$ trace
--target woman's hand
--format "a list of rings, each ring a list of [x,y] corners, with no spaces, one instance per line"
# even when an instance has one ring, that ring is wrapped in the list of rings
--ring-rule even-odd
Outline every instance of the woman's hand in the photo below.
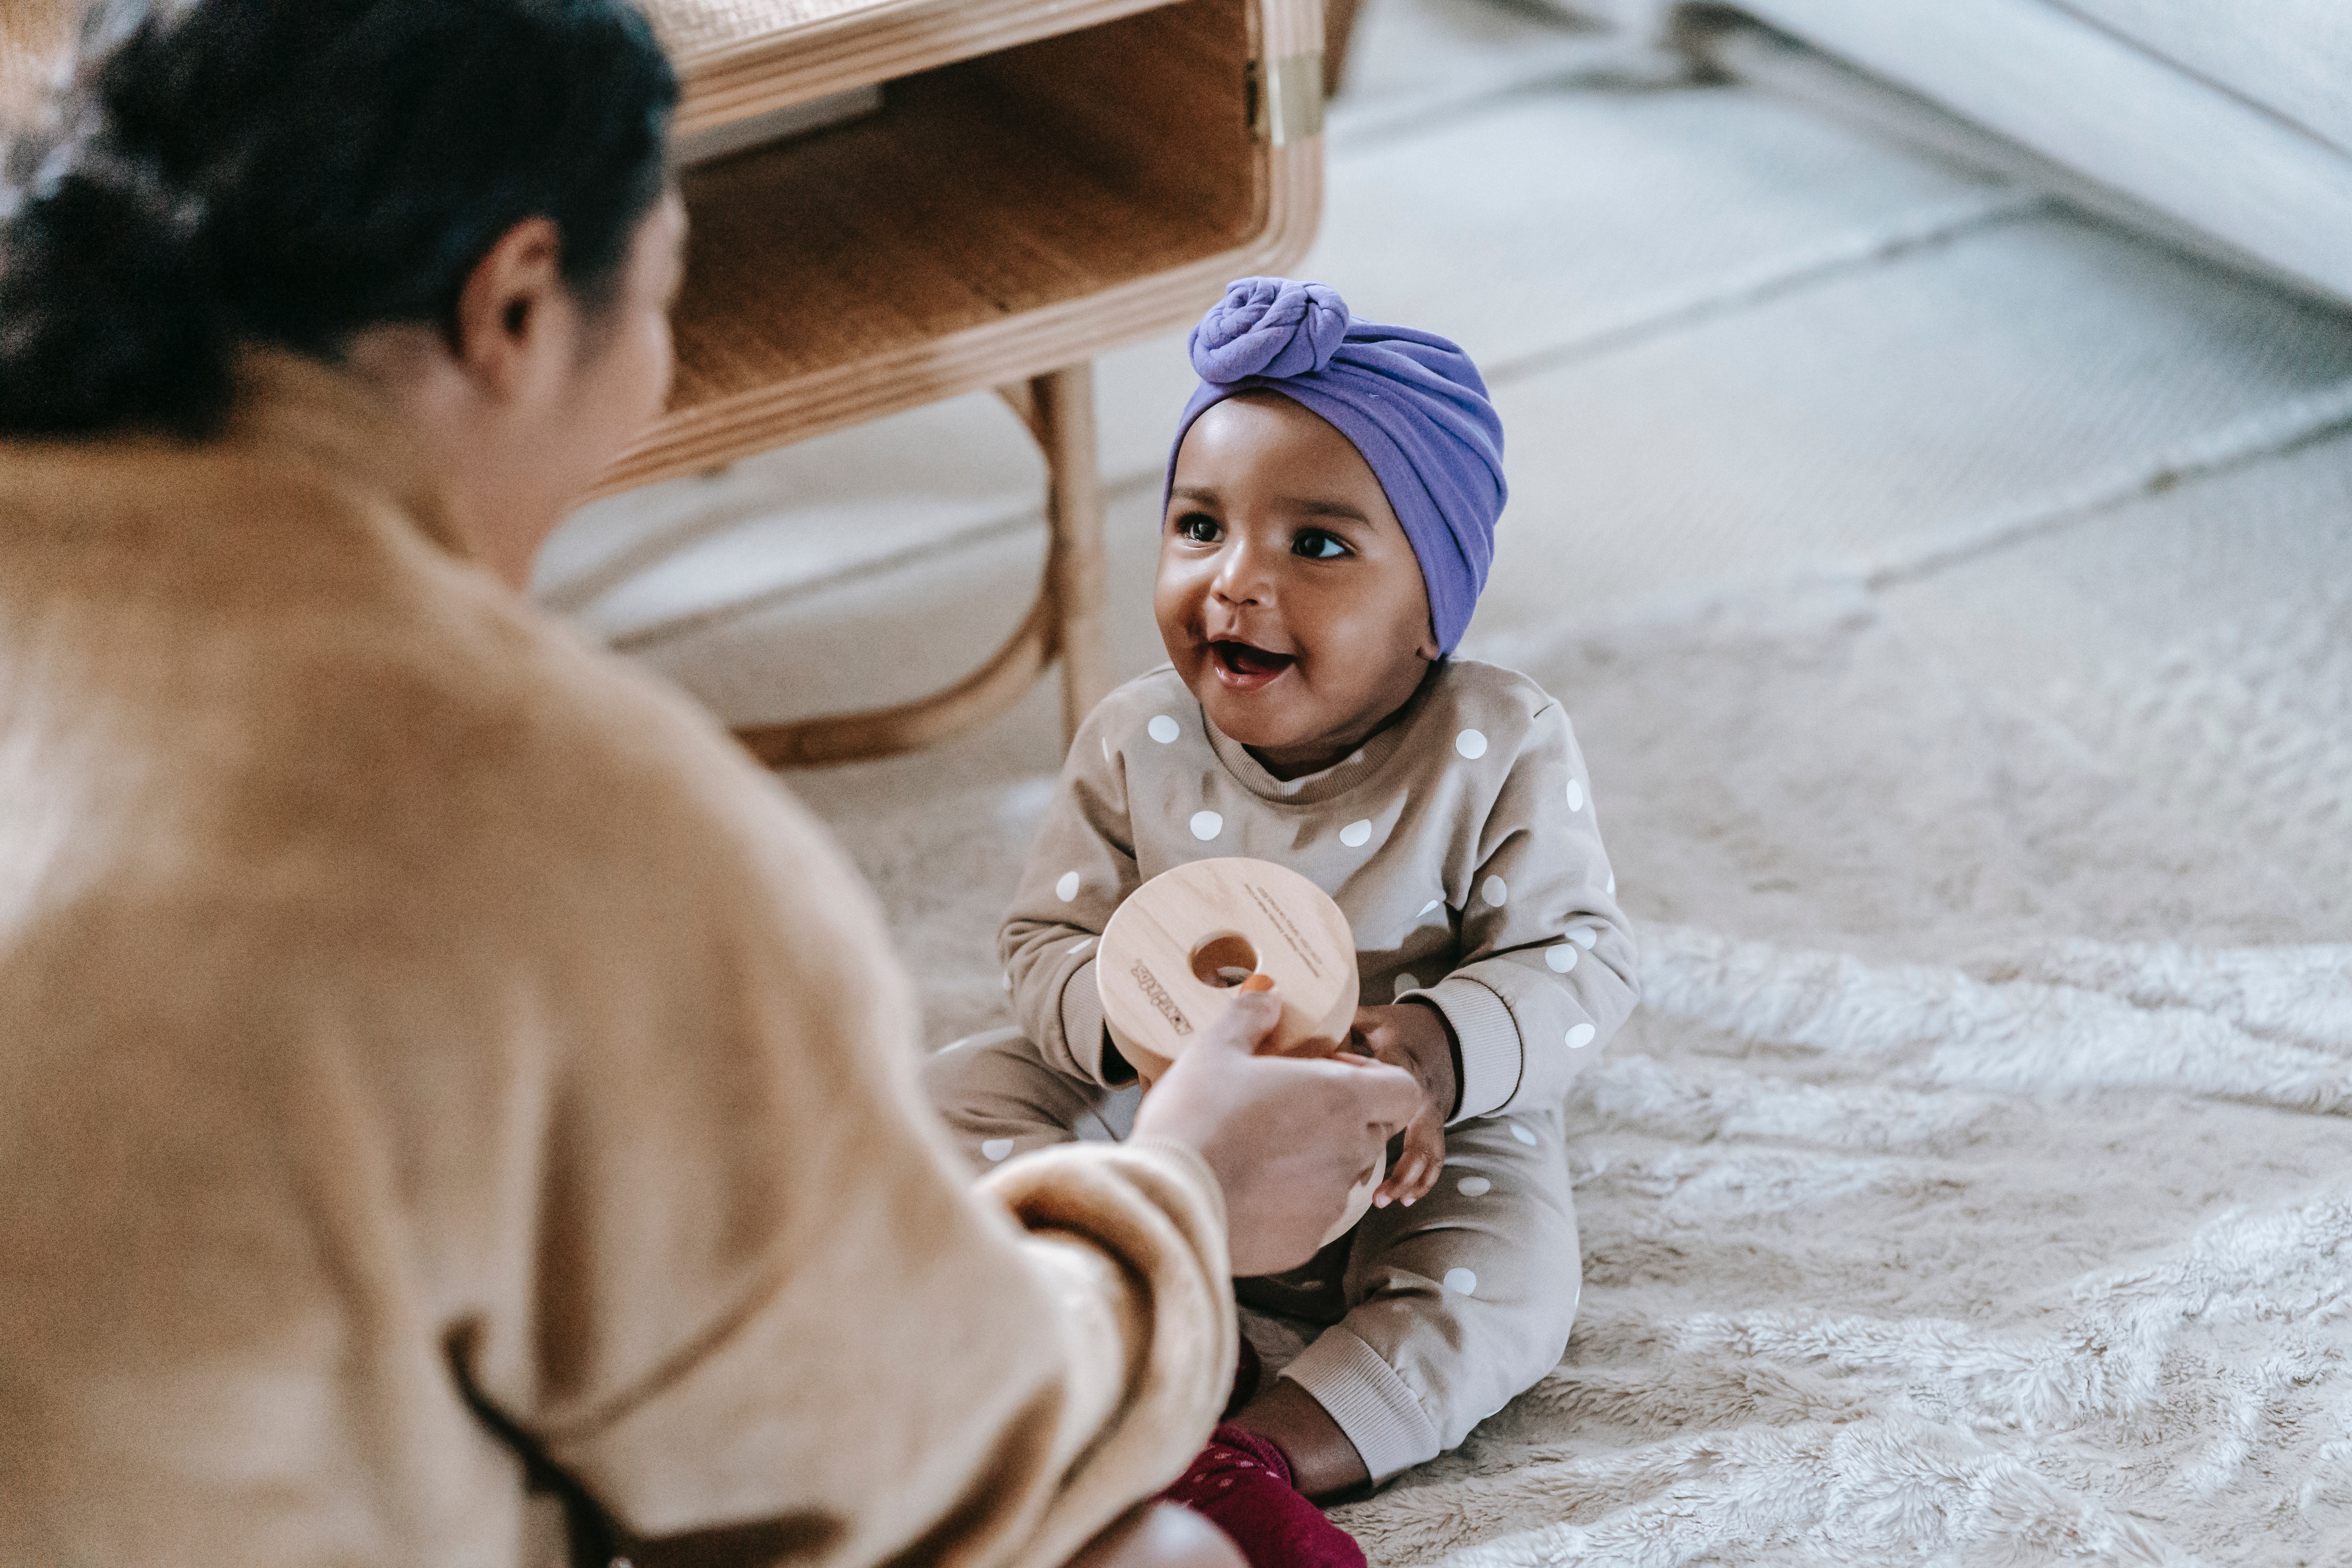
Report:
[[[1435,1006],[1408,1001],[1398,1005],[1357,1009],[1350,1048],[1410,1072],[1422,1089],[1418,1110],[1405,1128],[1400,1157],[1374,1195],[1375,1207],[1398,1200],[1409,1206],[1435,1185],[1445,1160],[1444,1126],[1458,1099],[1458,1069],[1450,1028]]]
[[[1280,1017],[1278,994],[1236,991],[1229,1006],[1157,1080],[1139,1109],[1132,1135],[1169,1139],[1195,1149],[1208,1163],[1224,1189],[1234,1274],[1246,1277],[1283,1271],[1307,1262],[1343,1209],[1348,1193],[1370,1173],[1389,1139],[1413,1120],[1427,1095],[1406,1071],[1360,1058],[1297,1058],[1254,1054]]]

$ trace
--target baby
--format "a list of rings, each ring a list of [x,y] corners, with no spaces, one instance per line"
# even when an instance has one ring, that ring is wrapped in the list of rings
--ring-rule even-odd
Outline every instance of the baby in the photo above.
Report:
[[[1444,337],[1357,320],[1320,284],[1254,278],[1234,283],[1192,335],[1192,362],[1202,379],[1180,424],[1167,479],[1154,608],[1171,663],[1110,693],[1076,737],[999,941],[1020,1028],[960,1042],[928,1065],[929,1089],[954,1131],[985,1162],[1052,1142],[1123,1136],[1139,1090],[1104,1029],[1091,950],[1122,898],[1171,866],[1212,857],[1249,856],[1291,866],[1333,895],[1351,922],[1362,984],[1353,1048],[1407,1068],[1428,1092],[1365,1219],[1298,1271],[1236,1282],[1243,1305],[1323,1328],[1307,1349],[1241,1407],[1171,1495],[1208,1511],[1257,1563],[1362,1560],[1303,1499],[1381,1480],[1444,1451],[1559,1362],[1579,1299],[1580,1261],[1560,1112],[1567,1084],[1637,1004],[1637,963],[1570,723],[1559,702],[1522,674],[1452,657],[1484,584],[1505,492],[1500,425],[1469,358]]]

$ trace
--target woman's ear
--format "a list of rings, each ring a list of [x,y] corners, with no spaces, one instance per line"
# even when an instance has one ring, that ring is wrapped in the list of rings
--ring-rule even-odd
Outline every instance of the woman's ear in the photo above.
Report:
[[[457,303],[454,348],[460,365],[494,400],[510,403],[561,377],[572,360],[576,332],[576,309],[562,277],[560,231],[551,219],[534,216],[520,222],[501,236],[468,275]]]

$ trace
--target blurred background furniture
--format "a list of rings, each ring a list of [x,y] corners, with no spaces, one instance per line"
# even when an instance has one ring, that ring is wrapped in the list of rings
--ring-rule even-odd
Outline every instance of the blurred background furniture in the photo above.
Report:
[[[911,750],[986,720],[1019,699],[1050,661],[1062,663],[1066,734],[1110,686],[1101,626],[1101,518],[1089,362],[1102,351],[1190,323],[1234,277],[1281,270],[1306,251],[1320,213],[1322,0],[657,0],[652,8],[687,83],[677,131],[689,148],[810,104],[879,88],[847,121],[690,166],[682,178],[693,225],[688,279],[676,320],[679,367],[670,411],[604,477],[602,493],[630,489],[980,387],[997,386],[1037,440],[1048,461],[1051,548],[1035,605],[1009,641],[966,679],[912,703],[743,730],[744,741],[769,763],[805,765]]]
[[[60,49],[68,41],[71,26],[79,10],[74,0],[10,0],[0,7],[0,121],[23,122],[32,119]]]
[[[1895,5],[1881,0],[1740,0],[1736,7],[1684,7],[1682,39],[1730,74],[1885,114],[1865,82],[1837,83],[1831,60],[1722,23],[1727,13],[1747,16],[2003,139],[2024,154],[2008,165],[2074,202],[2337,304],[2352,304],[2352,8],[2339,0],[2235,0],[2227,5],[2168,0],[1940,0],[1934,5]]]
[[[1348,55],[1360,5],[1360,0],[1323,0],[1324,30],[1324,89],[1327,99],[1337,96],[1344,81]]]

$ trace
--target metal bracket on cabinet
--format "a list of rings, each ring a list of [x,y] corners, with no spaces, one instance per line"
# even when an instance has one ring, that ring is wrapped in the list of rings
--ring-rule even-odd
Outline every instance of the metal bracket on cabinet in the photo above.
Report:
[[[1253,61],[1249,67],[1253,127],[1257,138],[1277,147],[1320,135],[1324,118],[1324,71],[1322,52],[1314,50],[1268,61]]]

